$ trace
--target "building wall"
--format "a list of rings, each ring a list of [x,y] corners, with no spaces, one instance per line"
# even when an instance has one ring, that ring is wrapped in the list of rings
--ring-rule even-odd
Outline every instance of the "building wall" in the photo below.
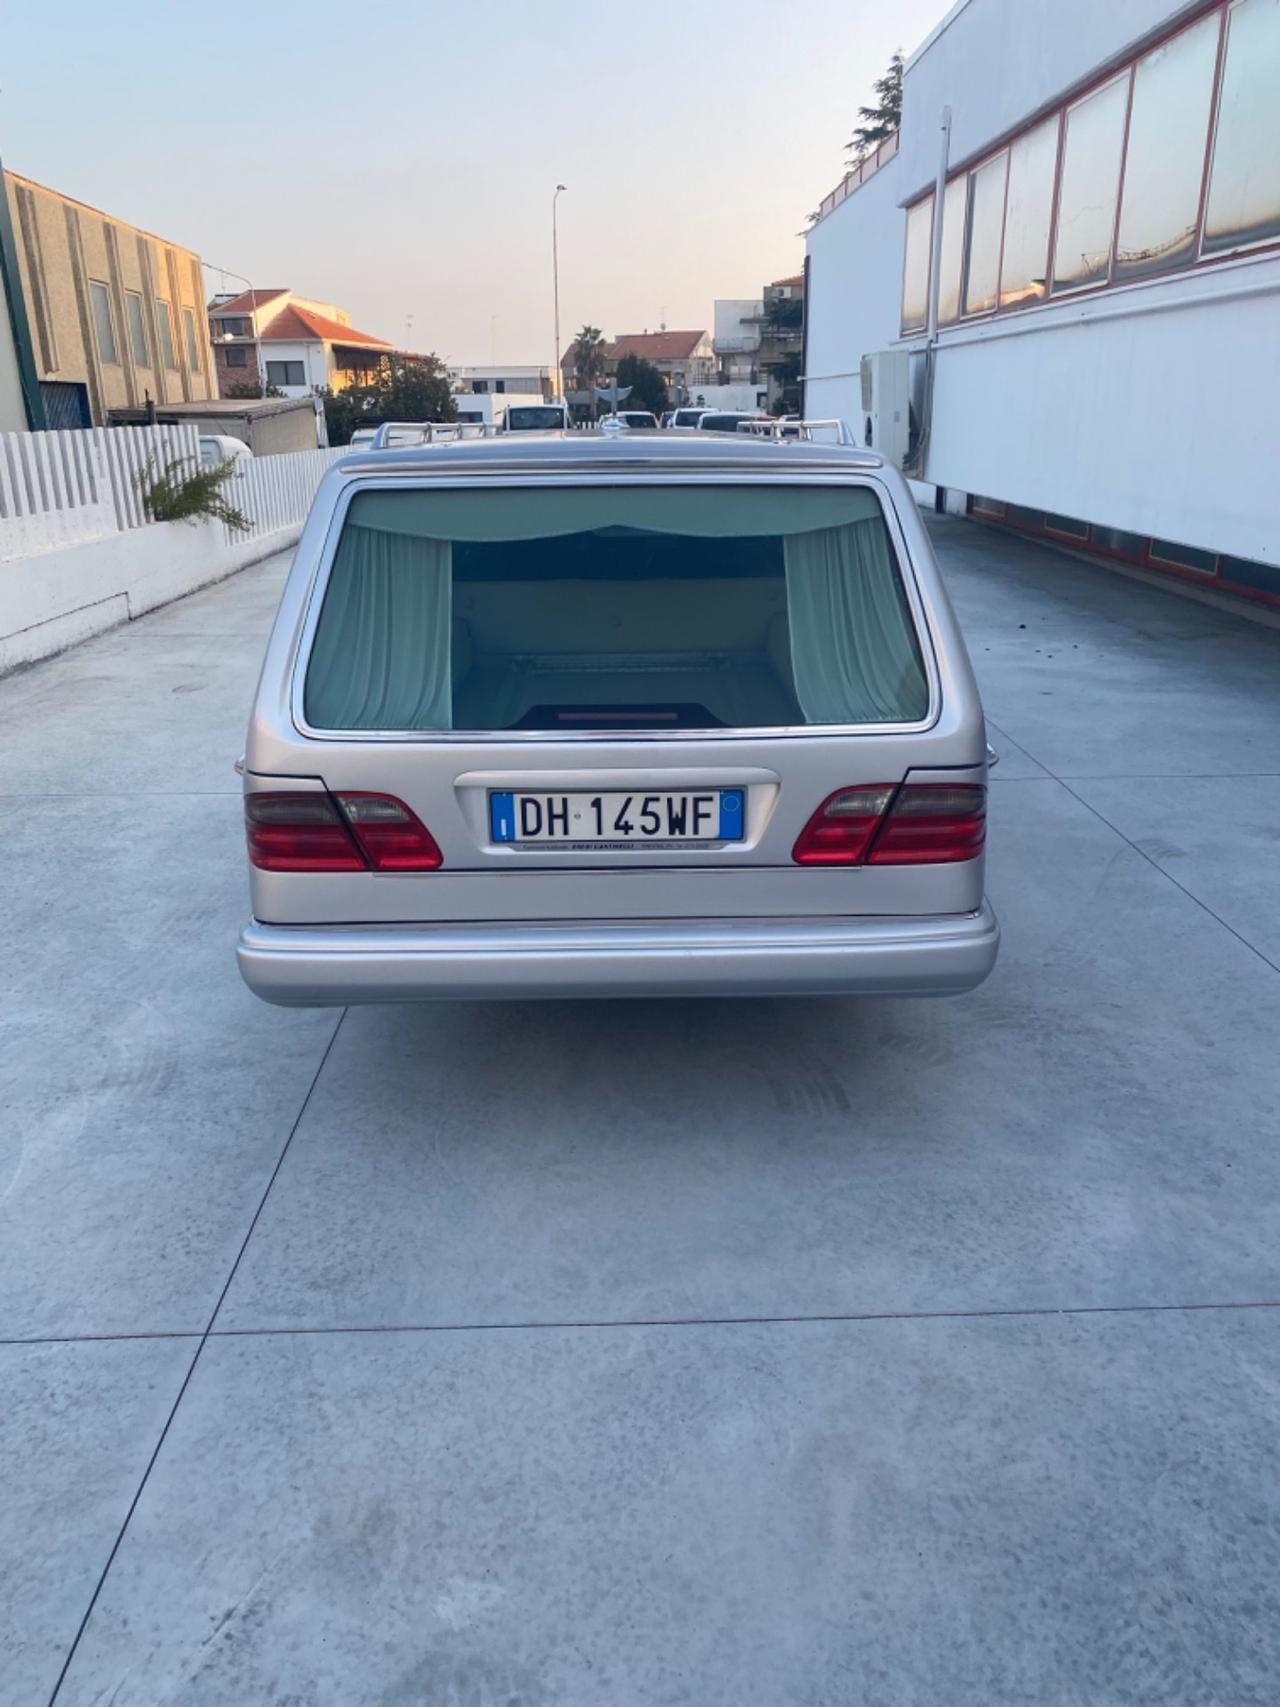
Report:
[[[300,385],[285,385],[275,381],[283,395],[289,397],[306,397],[317,387],[328,386],[332,383],[330,366],[331,350],[319,340],[306,342],[265,342],[260,347],[264,374],[270,380],[269,362],[302,362],[306,381]]]
[[[1275,478],[1280,459],[1275,380],[1280,371],[1280,256],[1273,255],[1152,290],[1037,310],[1035,331],[1004,336],[999,325],[977,339],[957,331],[939,350],[927,475],[932,482],[1097,524],[1270,564],[1280,564]],[[1229,301],[1228,289],[1259,291]]]
[[[901,269],[904,217],[900,204],[903,174],[900,154],[889,161],[809,233],[810,279],[807,305],[808,337],[804,410],[812,418],[841,418],[856,427],[861,418],[860,365],[862,356],[890,348],[897,341],[900,321]]]
[[[751,323],[763,314],[763,303],[760,298],[752,299],[717,299],[714,304],[714,327],[713,338],[716,352],[722,354],[728,351],[754,349],[759,345],[759,326]]]
[[[22,393],[18,360],[10,320],[0,291],[0,432],[27,430],[28,423]]]
[[[84,384],[93,424],[104,424],[111,408],[215,395],[207,333],[200,262],[196,255],[14,174],[4,173],[39,379]],[[115,361],[102,359],[95,332],[90,282],[106,286],[115,342]],[[136,359],[125,296],[136,292],[141,308],[146,361]],[[161,301],[169,304],[175,365],[170,367],[163,358],[157,318]],[[195,366],[189,362],[183,311],[190,311],[194,328]]]
[[[906,62],[901,133],[901,197],[908,199],[933,183],[938,166],[942,107],[950,104],[952,115],[950,158],[953,167],[962,163],[1169,20],[1195,8],[1160,0],[1070,0],[1069,4],[1022,0],[1014,9],[1007,0],[965,0]]]
[[[1272,376],[1280,369],[1280,252],[1263,250],[944,325],[938,332],[933,405],[924,472],[929,483],[1064,518],[1262,564],[1280,564],[1273,489],[1280,444]],[[860,419],[859,357],[881,348],[925,349],[923,334],[899,337],[906,202],[931,185],[938,163],[939,115],[944,103],[952,108],[951,170],[976,158],[1081,85],[1131,57],[1146,39],[1203,8],[1170,6],[1169,0],[1074,0],[1070,7],[1029,0],[1011,12],[1003,0],[967,0],[907,66],[900,152],[812,229],[806,413]]]

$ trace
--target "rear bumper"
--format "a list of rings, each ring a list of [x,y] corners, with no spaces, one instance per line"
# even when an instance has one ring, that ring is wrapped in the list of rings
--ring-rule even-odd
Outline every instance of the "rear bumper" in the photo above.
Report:
[[[274,926],[251,922],[242,932],[237,952],[241,973],[249,987],[264,1000],[281,1005],[339,1005],[441,998],[481,999],[782,994],[938,995],[965,992],[980,984],[995,964],[1000,932],[994,913],[986,902],[977,912],[944,917],[683,921],[570,924],[495,923],[406,926]]]

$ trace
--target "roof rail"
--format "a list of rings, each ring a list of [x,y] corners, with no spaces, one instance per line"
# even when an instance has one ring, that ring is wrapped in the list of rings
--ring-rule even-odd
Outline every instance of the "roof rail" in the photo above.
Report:
[[[377,429],[369,449],[377,450],[425,445],[496,436],[497,428],[490,423],[476,422],[384,422]]]
[[[826,435],[831,435],[835,444],[854,447],[856,442],[845,421],[837,418],[808,419],[790,418],[744,421],[737,424],[736,433],[783,442],[815,442],[815,435],[824,435],[818,442],[826,442]]]

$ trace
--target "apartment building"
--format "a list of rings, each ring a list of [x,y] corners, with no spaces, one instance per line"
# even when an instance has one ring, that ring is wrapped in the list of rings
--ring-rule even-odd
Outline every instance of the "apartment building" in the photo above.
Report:
[[[19,357],[26,356],[35,379],[35,392],[27,398],[25,426],[59,428],[106,424],[111,409],[212,397],[215,385],[204,327],[204,293],[200,258],[193,252],[6,169],[0,235],[16,262],[16,279],[5,268],[5,284]]]

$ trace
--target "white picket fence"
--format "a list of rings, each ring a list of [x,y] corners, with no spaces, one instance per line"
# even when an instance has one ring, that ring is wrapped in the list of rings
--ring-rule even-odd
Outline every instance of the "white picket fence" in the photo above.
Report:
[[[10,562],[148,525],[139,490],[139,475],[149,462],[159,471],[176,461],[198,468],[198,432],[194,426],[94,428],[54,432],[0,433],[0,562]],[[223,489],[229,501],[250,519],[251,535],[234,534],[236,541],[301,527],[325,471],[346,449],[337,448],[239,459],[235,475]]]
[[[146,519],[138,489],[138,476],[149,460],[158,468],[176,459],[197,466],[197,434],[193,426],[159,426],[0,434],[0,561],[12,560],[145,525]]]
[[[263,535],[299,526],[305,519],[323,475],[334,461],[350,452],[347,446],[251,458],[238,458],[234,476],[222,488],[228,502],[243,513],[251,523],[251,536]],[[243,539],[248,536],[228,530],[228,539]]]

